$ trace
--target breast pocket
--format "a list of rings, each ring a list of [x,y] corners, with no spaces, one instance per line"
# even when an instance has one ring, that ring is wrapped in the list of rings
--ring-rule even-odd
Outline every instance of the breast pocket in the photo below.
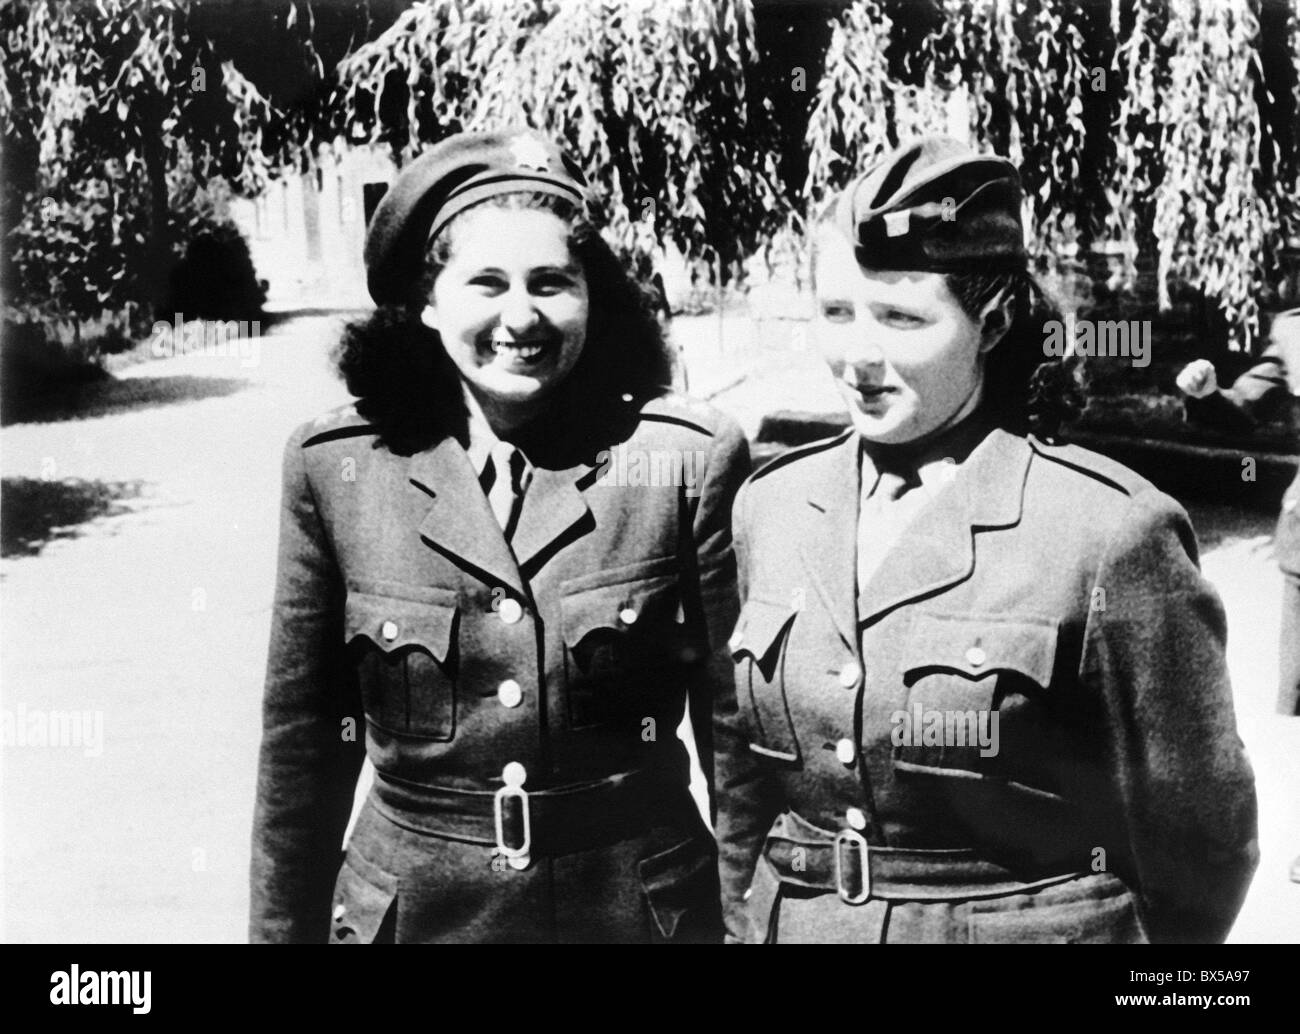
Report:
[[[752,597],[742,606],[740,618],[730,644],[736,667],[738,703],[743,708],[747,701],[752,713],[755,738],[749,748],[755,752],[784,762],[798,762],[800,755],[797,740],[786,697],[785,671],[789,637],[796,613],[789,605]]]
[[[1054,622],[989,616],[922,614],[915,620],[903,653],[903,682],[908,689],[906,709],[891,716],[895,768],[924,772],[993,774],[1004,770],[998,759],[1003,745],[1003,721],[1009,714],[1006,704],[1027,700],[1040,702],[1051,683],[1057,648],[1057,626]]]
[[[685,688],[682,666],[694,660],[700,652],[678,620],[681,601],[676,558],[668,557],[605,571],[566,581],[561,603],[566,656],[566,689],[570,728],[580,729],[618,722],[639,721],[680,704]]]
[[[346,634],[350,656],[357,667],[367,721],[392,733],[448,742],[454,738],[456,717],[455,636],[458,615],[457,596],[453,590],[429,587],[385,588],[384,593],[349,590],[346,603]],[[421,598],[392,595],[399,590]]]

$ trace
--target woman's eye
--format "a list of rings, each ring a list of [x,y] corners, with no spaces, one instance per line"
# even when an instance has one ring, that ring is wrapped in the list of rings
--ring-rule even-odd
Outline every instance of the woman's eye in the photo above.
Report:
[[[922,326],[925,321],[920,317],[913,314],[894,309],[889,309],[882,316],[883,321],[893,326],[904,328]]]
[[[503,278],[492,274],[479,274],[470,278],[468,282],[470,286],[477,287],[490,292],[499,292],[505,290],[507,286]]]
[[[553,295],[571,289],[573,282],[572,278],[564,274],[558,273],[544,274],[534,278],[531,286],[534,293],[541,295]]]
[[[822,304],[822,312],[823,318],[833,322],[843,322],[852,319],[853,315],[852,307],[844,303],[830,302]]]

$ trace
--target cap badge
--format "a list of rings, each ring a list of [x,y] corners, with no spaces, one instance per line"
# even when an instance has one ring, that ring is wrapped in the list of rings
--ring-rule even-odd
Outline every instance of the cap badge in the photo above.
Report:
[[[518,168],[527,169],[543,172],[549,171],[549,156],[544,146],[533,137],[522,136],[515,139],[512,143],[510,149]]]
[[[909,231],[910,219],[910,210],[905,210],[896,212],[884,213],[884,219],[885,229],[887,237],[894,237],[906,235]]]

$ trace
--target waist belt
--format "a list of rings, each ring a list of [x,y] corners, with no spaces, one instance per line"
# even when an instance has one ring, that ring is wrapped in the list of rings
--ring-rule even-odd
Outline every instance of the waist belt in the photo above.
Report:
[[[378,772],[369,795],[377,811],[402,828],[429,835],[496,848],[517,869],[526,868],[531,858],[542,856],[554,857],[613,844],[642,832],[653,825],[676,822],[702,827],[702,820],[685,784],[671,781],[663,772],[636,771],[559,789],[528,791],[512,775],[508,765],[503,777],[506,784],[496,791],[478,791],[421,785],[395,780]]]
[[[1054,866],[1048,875],[1039,870],[1030,877],[980,857],[972,849],[910,849],[871,846],[857,830],[845,829],[833,833],[814,826],[790,811],[779,817],[765,843],[764,855],[782,882],[808,889],[836,892],[844,903],[858,905],[872,899],[907,901],[962,901],[1023,893],[1088,875],[1085,870],[1064,871],[1065,866]]]

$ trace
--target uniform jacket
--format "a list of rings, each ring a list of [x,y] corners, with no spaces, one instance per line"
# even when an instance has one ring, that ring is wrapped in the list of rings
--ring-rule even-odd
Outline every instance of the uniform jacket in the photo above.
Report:
[[[729,657],[716,651],[734,623],[737,604],[729,519],[731,500],[749,465],[740,429],[703,405],[670,395],[627,410],[615,437],[561,440],[547,455],[529,454],[534,467],[510,548],[493,515],[463,446],[452,436],[408,457],[380,445],[375,429],[348,407],[296,430],[286,447],[279,555],[253,836],[251,937],[258,941],[479,940],[530,941],[706,938],[719,930],[714,847],[688,792],[688,757],[675,732],[690,699],[707,772],[709,719],[715,687],[730,684]],[[534,857],[527,869],[515,872],[493,859],[493,837],[458,835],[454,812],[489,807],[509,761],[524,766],[527,792],[609,785],[630,773],[652,773],[664,787],[652,816],[562,857]],[[340,867],[340,848],[364,753],[377,773]],[[624,820],[593,808],[589,824],[594,830]]]
[[[1293,427],[1300,432],[1300,308],[1277,314],[1272,324],[1269,347],[1260,355],[1260,361],[1241,374],[1230,387],[1204,399],[1187,399],[1188,413],[1196,420],[1248,430],[1255,422],[1290,414]],[[1285,493],[1275,539],[1275,547],[1280,567],[1288,574],[1300,576],[1300,477],[1299,473]]]
[[[731,644],[736,665],[736,695],[721,702],[715,732],[720,866],[729,937],[739,940],[1036,941],[1220,940],[1228,933],[1257,862],[1253,775],[1237,734],[1224,658],[1225,618],[1219,599],[1198,571],[1195,536],[1181,507],[1126,468],[1077,447],[1058,447],[995,430],[982,440],[944,491],[916,516],[857,598],[854,570],[858,513],[858,439],[852,432],[780,458],[747,481],[737,500],[734,525],[743,611]],[[841,903],[835,893],[807,894],[778,883],[761,851],[772,826],[841,830],[852,807],[867,817],[866,838],[873,847],[969,850],[1027,875],[1080,872],[1081,877],[1045,890],[984,900]],[[997,713],[1000,743],[987,757],[977,746],[940,746],[897,735],[898,715],[932,711]]]

